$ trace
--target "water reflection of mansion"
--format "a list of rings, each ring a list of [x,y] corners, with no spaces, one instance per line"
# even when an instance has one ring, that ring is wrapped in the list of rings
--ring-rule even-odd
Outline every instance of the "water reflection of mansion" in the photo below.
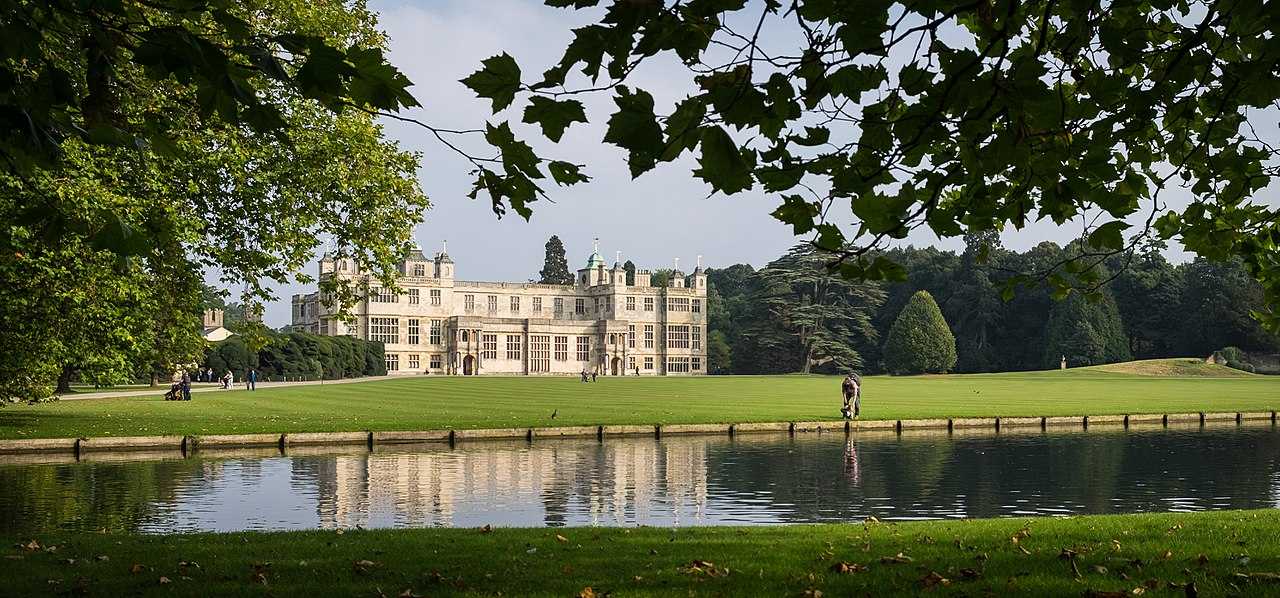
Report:
[[[495,509],[529,509],[527,525],[560,525],[571,521],[595,524],[624,524],[661,518],[675,524],[696,522],[703,516],[707,498],[707,447],[705,442],[676,442],[599,444],[585,441],[522,446],[517,450],[480,445],[422,453],[381,453],[339,456],[310,465],[320,469],[305,472],[304,477],[314,476],[317,490],[317,509],[322,527],[449,526],[477,526],[487,524],[485,512],[466,511],[467,505],[489,505]],[[493,519],[511,520],[510,510]]]

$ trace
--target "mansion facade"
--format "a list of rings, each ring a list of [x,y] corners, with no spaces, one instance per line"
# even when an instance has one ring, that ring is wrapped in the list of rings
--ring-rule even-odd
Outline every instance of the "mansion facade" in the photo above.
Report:
[[[455,279],[454,263],[445,250],[428,259],[421,250],[413,250],[399,267],[399,294],[374,287],[376,280],[349,259],[321,259],[319,277],[343,277],[355,283],[369,282],[369,293],[353,307],[354,323],[348,324],[335,316],[316,293],[292,296],[292,328],[323,335],[347,335],[384,343],[388,374],[507,375],[561,375],[591,372],[603,375],[697,375],[706,373],[707,279],[700,262],[690,277],[676,269],[665,287],[653,287],[650,270],[637,270],[630,286],[621,263],[608,268],[596,249],[578,272],[573,285],[463,281]]]

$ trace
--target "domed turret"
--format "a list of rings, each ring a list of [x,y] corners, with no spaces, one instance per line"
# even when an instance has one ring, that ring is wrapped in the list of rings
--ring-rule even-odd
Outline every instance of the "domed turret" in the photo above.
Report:
[[[605,265],[605,262],[603,258],[599,253],[598,248],[599,241],[597,237],[593,242],[593,252],[589,257],[587,261],[586,268],[592,270]]]

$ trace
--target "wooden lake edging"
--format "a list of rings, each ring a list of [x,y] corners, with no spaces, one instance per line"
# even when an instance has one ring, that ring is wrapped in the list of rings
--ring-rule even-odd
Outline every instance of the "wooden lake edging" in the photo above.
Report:
[[[704,424],[609,425],[556,427],[398,431],[312,432],[183,436],[148,436],[20,439],[0,440],[0,455],[70,454],[78,458],[87,453],[123,452],[188,455],[193,452],[215,453],[232,449],[259,449],[283,452],[290,447],[363,446],[371,450],[376,446],[406,444],[454,444],[471,441],[500,440],[540,440],[593,438],[602,442],[607,438],[683,435],[734,436],[753,433],[822,434],[826,433],[889,432],[901,435],[919,431],[981,433],[1019,431],[1129,427],[1141,426],[1145,429],[1213,425],[1278,424],[1277,411],[1261,412],[1219,412],[1078,416],[943,418],[900,420],[849,420]]]

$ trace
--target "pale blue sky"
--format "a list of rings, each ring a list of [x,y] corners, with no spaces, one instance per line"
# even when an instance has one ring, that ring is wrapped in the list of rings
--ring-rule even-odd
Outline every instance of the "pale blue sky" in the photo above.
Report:
[[[695,163],[688,156],[631,181],[622,151],[601,141],[604,123],[613,106],[609,93],[584,97],[591,125],[574,124],[559,145],[533,143],[537,149],[557,158],[586,164],[592,182],[566,189],[548,183],[553,202],[538,202],[529,223],[512,213],[499,221],[491,210],[487,196],[471,201],[469,164],[413,125],[387,123],[387,132],[405,148],[423,152],[420,183],[434,205],[414,234],[420,245],[429,252],[437,249],[445,238],[461,279],[522,281],[537,275],[543,260],[543,243],[554,233],[564,241],[572,268],[586,259],[593,237],[599,237],[603,254],[611,261],[616,250],[642,267],[667,267],[677,257],[689,265],[700,253],[709,267],[745,262],[759,267],[798,241],[788,227],[768,216],[778,202],[758,190],[729,197],[707,197],[711,189],[690,175]],[[550,8],[535,0],[373,0],[372,5],[390,39],[390,58],[416,85],[410,90],[424,106],[409,115],[442,127],[469,128],[508,119],[519,137],[533,141],[542,137],[533,128],[519,123],[522,101],[497,116],[490,115],[488,103],[457,82],[478,68],[481,60],[505,50],[515,57],[530,81],[557,60],[570,38],[570,29],[588,22],[594,13]],[[676,62],[657,60],[634,73],[632,83],[653,93],[660,114],[687,94],[688,72]],[[1005,234],[1005,245],[1022,250],[1046,238],[1062,242],[1080,235],[1080,225],[1058,228],[1047,222]],[[294,285],[278,288],[279,300],[268,306],[265,320],[274,327],[289,323],[289,294],[306,290]],[[957,248],[959,241],[940,242],[923,229],[907,242]],[[846,226],[852,218],[847,211],[835,221]],[[785,34],[771,42],[786,46]],[[470,146],[482,153],[483,145]]]

